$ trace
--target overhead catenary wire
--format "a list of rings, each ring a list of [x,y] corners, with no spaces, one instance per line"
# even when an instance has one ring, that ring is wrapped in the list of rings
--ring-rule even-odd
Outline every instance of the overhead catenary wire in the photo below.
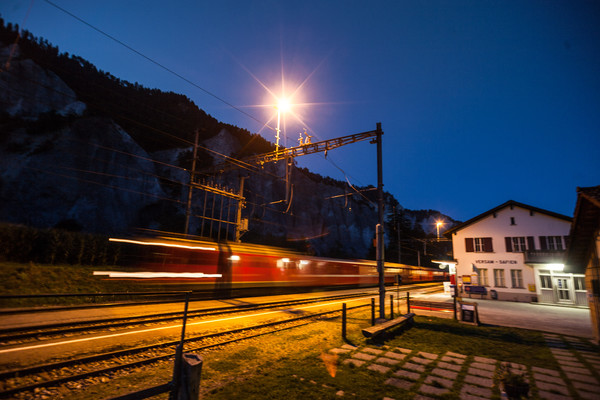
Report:
[[[261,172],[261,169],[255,166],[243,162],[243,161],[230,157],[208,148],[200,147],[201,148],[233,163],[243,168],[245,168],[254,172]],[[144,127],[172,137],[185,143],[191,145],[192,143],[186,139],[173,135],[169,133],[147,125],[135,120],[124,116],[119,116]],[[142,158],[156,163],[160,163],[166,166],[183,170],[189,172],[189,170],[184,168],[164,163],[151,159],[119,150],[109,148],[101,145],[90,143],[90,144],[99,146],[108,150],[116,151],[125,154]],[[374,203],[370,200],[351,184],[345,172],[331,160],[328,160],[345,175],[347,183],[354,191],[362,196],[366,200],[373,204]],[[174,72],[160,64],[155,62],[147,57],[114,38],[109,35],[107,36],[152,62],[172,73]],[[246,114],[244,111],[238,109],[234,106],[217,97],[216,98],[218,99],[233,107],[233,108]],[[174,183],[180,184],[185,186],[184,182],[172,181]],[[46,0],[45,1],[53,6],[57,6],[50,1]],[[93,28],[103,34],[105,33],[97,29],[90,25]],[[100,185],[109,186],[96,182],[92,182]],[[288,207],[288,212],[291,207],[291,201]],[[185,78],[174,73],[179,77],[185,80]],[[187,82],[196,86],[193,82]],[[75,17],[84,23],[86,22]],[[198,87],[200,90],[205,90],[199,87]],[[121,177],[122,178],[130,179],[131,178]],[[86,171],[91,173],[94,171]],[[271,210],[275,211],[279,212],[279,210]]]
[[[250,114],[228,102],[222,98],[207,90],[176,72],[144,54],[120,40],[98,28],[72,13],[49,0],[44,0],[45,2],[72,17],[101,34],[121,45],[140,56],[163,69],[206,93],[234,109],[244,114],[262,124],[262,122]],[[253,169],[251,165],[239,160],[219,154],[226,160],[237,166],[248,169]],[[351,188],[360,194],[360,192],[351,184],[345,171],[329,158],[328,161],[342,172]],[[161,132],[184,142],[189,145],[193,145],[192,142],[165,132]],[[129,118],[123,116],[123,118],[143,125],[137,121],[134,121]],[[216,151],[207,148],[203,148],[204,150],[217,153]],[[373,203],[371,200],[361,194],[361,196],[371,203]],[[149,129],[156,130],[156,128],[146,125],[145,127]],[[318,138],[317,132],[311,131],[312,134]],[[267,124],[263,124],[273,130],[276,130]]]
[[[49,0],[43,0],[48,4],[63,12],[108,38],[138,55],[155,65],[168,72],[212,97],[243,114],[262,125],[267,127],[275,132],[276,129],[264,123],[257,118],[219,96],[204,88],[187,78],[155,60],[113,36],[91,24],[67,10],[61,7]]]

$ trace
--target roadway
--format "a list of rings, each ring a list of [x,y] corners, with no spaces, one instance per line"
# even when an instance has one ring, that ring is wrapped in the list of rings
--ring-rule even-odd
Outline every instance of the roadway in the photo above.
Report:
[[[463,298],[464,301],[477,303],[480,322],[484,324],[511,327],[549,332],[558,334],[589,338],[593,337],[592,327],[589,308],[563,306],[503,301],[472,298]],[[439,294],[415,295],[416,299],[422,300],[452,302],[450,294]],[[453,312],[445,312],[418,310],[412,310],[418,315],[431,315],[448,318],[453,318]]]

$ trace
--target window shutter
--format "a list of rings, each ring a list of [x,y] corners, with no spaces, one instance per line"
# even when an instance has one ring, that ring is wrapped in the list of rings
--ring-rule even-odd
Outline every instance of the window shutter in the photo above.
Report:
[[[492,240],[493,239],[489,237],[487,238],[483,238],[483,251],[486,252],[493,252]]]
[[[466,252],[474,252],[474,242],[473,238],[465,238],[465,244]]]
[[[567,235],[568,236],[564,236],[564,239],[565,249],[568,248],[569,244],[569,238],[571,238]]]
[[[534,237],[530,236],[528,236],[527,239],[527,250],[531,251],[535,250],[535,242]]]
[[[540,236],[540,240],[541,250],[548,250],[547,242],[547,238],[544,236]]]
[[[511,252],[513,251],[512,244],[512,238],[510,237],[505,237],[506,252]]]

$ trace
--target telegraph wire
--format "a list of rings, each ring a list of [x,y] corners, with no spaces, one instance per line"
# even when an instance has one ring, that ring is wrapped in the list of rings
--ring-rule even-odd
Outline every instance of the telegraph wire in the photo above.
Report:
[[[212,97],[252,119],[260,124],[265,126],[274,131],[275,131],[275,128],[271,127],[245,111],[213,93],[202,87],[180,74],[140,52],[122,41],[98,28],[72,13],[49,0],[44,0],[45,2],[70,16],[108,38],[133,52],[166,71],[170,73],[207,94]]]
[[[112,189],[121,190],[139,195],[153,197],[160,200],[168,201],[176,203],[183,204],[183,201],[176,200],[166,197],[159,196],[155,194],[147,193],[142,192],[127,188],[120,187],[113,185],[102,183],[95,181],[72,176],[59,173],[26,165],[21,168],[29,169],[35,171],[39,173],[45,173],[66,178],[73,179],[78,181],[97,185],[107,187]]]

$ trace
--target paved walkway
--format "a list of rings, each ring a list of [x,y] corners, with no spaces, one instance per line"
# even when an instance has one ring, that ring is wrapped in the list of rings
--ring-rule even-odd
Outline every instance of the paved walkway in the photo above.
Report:
[[[503,364],[502,360],[498,360],[449,352],[442,354],[427,353],[414,349],[367,346],[356,347],[349,344],[329,351],[340,356],[341,367],[364,368],[387,376],[386,385],[408,391],[412,390],[420,393],[413,397],[417,400],[428,400],[443,396],[453,390],[460,393],[461,400],[478,400],[507,397],[494,383],[494,373]],[[555,370],[526,365],[511,363],[512,369],[523,372],[530,384],[530,399],[564,400],[573,399],[596,400],[600,399],[600,354],[594,350],[587,340],[576,337],[567,337],[545,332],[544,337],[561,369]],[[353,398],[352,394],[339,391],[336,396]],[[387,397],[383,400],[393,400],[393,397]]]
[[[589,308],[539,304],[535,303],[512,302],[462,297],[463,301],[477,303],[480,322],[486,324],[527,329],[531,329],[571,336],[592,338],[593,334]],[[453,298],[446,294],[415,295],[410,298],[435,302],[452,302]],[[424,310],[413,310],[419,315],[432,315],[440,317],[452,318],[453,313],[428,312]]]

